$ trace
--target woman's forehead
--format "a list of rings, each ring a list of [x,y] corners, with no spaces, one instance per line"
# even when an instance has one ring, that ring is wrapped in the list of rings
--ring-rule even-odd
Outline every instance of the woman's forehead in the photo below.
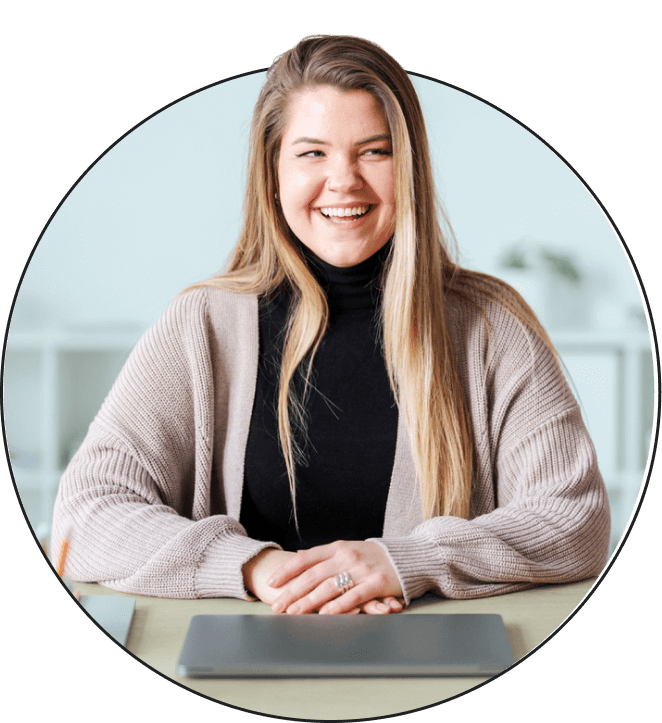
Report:
[[[306,136],[309,130],[329,131],[354,130],[360,133],[362,129],[370,130],[373,134],[379,132],[388,133],[388,124],[379,102],[373,95],[364,90],[342,90],[329,86],[320,86],[297,92],[291,99],[286,112],[287,116],[284,132],[285,136],[301,135]]]

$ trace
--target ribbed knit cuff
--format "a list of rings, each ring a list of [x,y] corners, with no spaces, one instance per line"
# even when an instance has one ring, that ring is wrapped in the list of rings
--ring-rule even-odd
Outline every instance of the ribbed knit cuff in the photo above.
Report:
[[[244,585],[242,567],[247,562],[264,549],[269,548],[281,549],[276,543],[259,541],[234,532],[230,532],[216,538],[207,547],[199,565],[196,576],[196,588],[197,596],[202,598],[217,597],[231,597],[251,601],[257,600],[254,596],[247,591]]]
[[[439,550],[433,546],[428,538],[419,536],[408,536],[395,538],[372,538],[366,541],[376,542],[385,550],[398,577],[403,593],[405,605],[409,605],[411,600],[419,597],[438,584],[435,582],[443,576],[444,562],[440,559]]]

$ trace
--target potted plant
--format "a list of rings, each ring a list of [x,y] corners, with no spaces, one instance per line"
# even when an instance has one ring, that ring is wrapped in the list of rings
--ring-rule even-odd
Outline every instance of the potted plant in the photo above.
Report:
[[[553,328],[578,328],[586,325],[588,314],[588,304],[582,272],[571,254],[562,249],[526,238],[522,238],[506,248],[499,260],[499,271],[497,275],[516,289],[532,307],[544,325]]]

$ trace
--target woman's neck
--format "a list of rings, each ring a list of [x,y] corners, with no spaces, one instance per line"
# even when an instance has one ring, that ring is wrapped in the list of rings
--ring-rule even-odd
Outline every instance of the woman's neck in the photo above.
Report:
[[[302,254],[312,272],[326,293],[331,313],[338,311],[346,311],[371,307],[375,308],[379,302],[381,293],[380,284],[381,274],[390,249],[390,241],[372,256],[356,265],[345,267],[333,266],[319,257],[305,245],[299,244]]]

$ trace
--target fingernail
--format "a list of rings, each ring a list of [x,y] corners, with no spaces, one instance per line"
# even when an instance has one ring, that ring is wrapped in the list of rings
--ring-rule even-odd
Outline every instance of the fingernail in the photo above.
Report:
[[[386,604],[379,602],[376,604],[377,608],[383,611],[388,611],[390,608]]]
[[[287,613],[290,614],[298,614],[301,608],[299,604],[294,604],[287,609]]]
[[[274,602],[272,605],[272,610],[277,613],[282,612],[280,611],[284,608],[281,602]]]

